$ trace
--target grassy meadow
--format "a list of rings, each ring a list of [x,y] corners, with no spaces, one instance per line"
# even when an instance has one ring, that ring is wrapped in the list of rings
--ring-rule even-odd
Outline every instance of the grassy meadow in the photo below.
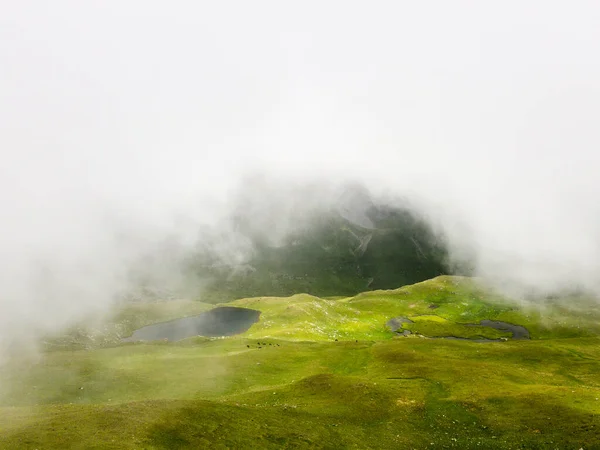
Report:
[[[68,336],[48,340],[45,351],[36,358],[16,357],[0,368],[0,449],[78,448],[83,449],[265,448],[534,449],[600,449],[600,314],[583,298],[545,304],[543,308],[508,300],[468,278],[445,276],[393,290],[367,292],[353,297],[320,298],[301,293],[287,298],[261,297],[235,300],[225,305],[261,310],[261,319],[245,333],[225,338],[193,337],[175,342],[120,343],[139,326],[199,313],[214,306],[190,301],[142,303],[123,307],[101,331],[72,330]],[[487,318],[525,326],[531,334],[530,340],[512,340],[510,333],[476,325]],[[405,337],[391,331],[385,323],[393,317],[411,319],[402,326],[413,333]],[[478,338],[499,339],[504,341],[475,342]],[[449,336],[466,340],[440,339]]]

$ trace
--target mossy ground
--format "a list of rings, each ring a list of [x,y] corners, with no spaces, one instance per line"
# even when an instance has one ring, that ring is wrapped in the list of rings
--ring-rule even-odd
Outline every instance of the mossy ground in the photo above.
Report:
[[[600,448],[600,335],[593,312],[582,316],[547,307],[542,321],[540,313],[490,294],[468,279],[443,277],[392,291],[369,292],[352,298],[322,299],[301,294],[290,298],[260,298],[239,300],[229,304],[261,309],[263,318],[244,335],[225,338],[192,338],[173,343],[103,344],[92,350],[50,350],[36,360],[20,358],[3,367],[0,376],[7,387],[0,397],[0,448],[132,448],[408,448],[507,449]],[[532,340],[481,343],[452,340],[398,337],[384,326],[387,319],[399,316],[411,317],[425,336],[466,333],[461,324],[487,319],[507,320],[530,328]],[[173,318],[174,309],[150,304],[145,321]],[[130,320],[131,309],[121,314],[120,320]]]

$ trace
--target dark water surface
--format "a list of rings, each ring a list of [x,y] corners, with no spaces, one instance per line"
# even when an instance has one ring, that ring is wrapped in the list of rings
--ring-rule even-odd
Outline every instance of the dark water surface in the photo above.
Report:
[[[258,322],[261,312],[252,309],[233,307],[218,307],[201,314],[147,326],[137,330],[129,337],[122,340],[128,342],[135,341],[168,340],[175,341],[195,336],[217,337],[224,336],[229,336],[242,333],[248,330],[254,323]]]
[[[530,335],[528,330],[522,326],[499,321],[486,320],[482,320],[479,325],[489,327],[505,332],[512,332],[512,339],[530,339]]]
[[[519,340],[526,339],[530,339],[529,331],[523,326],[511,324],[506,322],[487,320],[483,320],[478,324],[463,324],[469,326],[480,326],[489,327],[500,331],[512,333],[512,339]],[[389,320],[385,325],[397,334],[406,336],[412,333],[408,330],[403,329],[403,323],[414,323],[406,317],[397,317]],[[431,338],[442,339],[467,340],[475,342],[490,342],[501,341],[505,339],[495,339],[483,338],[483,337],[475,339],[452,336],[440,336]]]

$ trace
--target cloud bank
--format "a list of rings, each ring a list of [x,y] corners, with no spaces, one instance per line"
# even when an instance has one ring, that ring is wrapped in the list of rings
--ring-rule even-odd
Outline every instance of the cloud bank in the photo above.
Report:
[[[577,285],[599,292],[600,98],[600,7],[594,2],[504,2],[495,6],[478,2],[305,2],[292,6],[277,2],[176,3],[134,1],[118,4],[26,1],[4,6],[0,21],[0,201],[0,339],[5,348],[18,329],[52,331],[88,314],[102,312],[128,284],[131,270],[158,246],[170,241],[174,257],[197,244],[204,231],[244,205],[279,213],[265,224],[284,234],[295,210],[334,201],[336,187],[348,182],[361,182],[377,195],[410,197],[449,238],[454,254],[474,251],[477,273],[506,284],[551,289]],[[218,244],[233,257],[246,245],[224,229]],[[162,275],[172,269],[166,260],[152,265],[151,275]],[[240,205],[240,191],[259,193]]]

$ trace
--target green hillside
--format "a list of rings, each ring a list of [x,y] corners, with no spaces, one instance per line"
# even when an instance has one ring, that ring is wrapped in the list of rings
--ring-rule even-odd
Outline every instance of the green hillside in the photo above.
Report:
[[[351,297],[321,298],[302,293],[289,297],[260,297],[236,300],[226,305],[261,310],[261,320],[241,335],[224,338],[193,337],[175,342],[118,343],[137,327],[207,310],[211,305],[186,301],[127,305],[116,314],[113,322],[100,330],[75,329],[68,337],[53,337],[40,360],[16,357],[0,369],[4,388],[0,397],[0,448],[123,448],[140,449],[205,448],[444,448],[471,449],[600,448],[600,314],[582,297],[552,301],[542,309],[506,299],[468,278],[444,276],[398,289],[368,292]],[[532,339],[513,339],[510,333],[478,325],[481,320],[503,321],[526,327]],[[398,316],[408,320],[395,332],[385,323]],[[407,329],[413,332],[406,337],[398,333]]]
[[[288,296],[300,292],[321,296],[353,295],[370,289],[388,289],[429,279],[447,273],[447,251],[444,240],[435,234],[428,224],[412,210],[370,205],[365,215],[373,223],[372,228],[365,228],[343,217],[336,211],[324,211],[320,214],[306,218],[303,226],[287,235],[283,242],[273,245],[268,238],[268,230],[248,231],[241,226],[240,232],[252,245],[253,251],[251,257],[242,264],[235,266],[214,263],[218,258],[210,245],[198,252],[189,262],[186,269],[192,274],[200,274],[205,281],[202,296],[203,301],[215,303],[242,297],[267,295]]]

